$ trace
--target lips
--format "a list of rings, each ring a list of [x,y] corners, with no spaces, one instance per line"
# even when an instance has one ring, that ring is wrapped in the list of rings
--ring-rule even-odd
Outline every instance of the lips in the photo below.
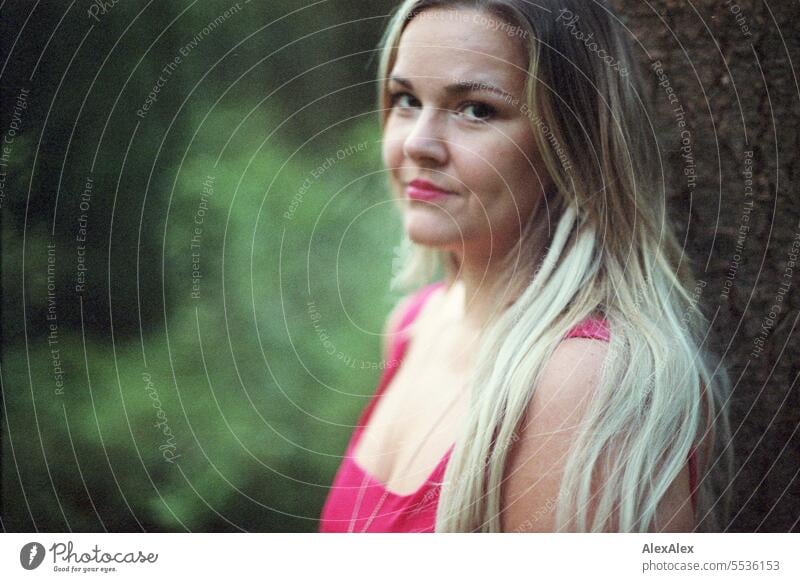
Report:
[[[406,188],[407,197],[413,200],[431,201],[442,197],[456,195],[451,191],[445,190],[428,181],[419,179],[415,179],[408,184]]]

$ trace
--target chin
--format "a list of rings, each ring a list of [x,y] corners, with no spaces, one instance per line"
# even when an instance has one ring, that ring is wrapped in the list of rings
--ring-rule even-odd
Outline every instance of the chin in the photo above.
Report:
[[[405,224],[405,229],[408,237],[413,243],[439,250],[446,250],[461,249],[463,242],[462,237],[455,225],[446,217],[416,217],[407,217]]]

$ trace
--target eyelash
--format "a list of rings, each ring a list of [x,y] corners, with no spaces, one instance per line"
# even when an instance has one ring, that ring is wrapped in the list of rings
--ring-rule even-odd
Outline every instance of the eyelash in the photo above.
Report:
[[[460,106],[459,115],[464,107],[477,106],[485,108],[487,117],[483,118],[467,118],[469,122],[481,123],[485,123],[490,120],[496,115],[497,111],[493,106],[482,102],[470,101],[461,104]],[[408,96],[417,101],[412,94],[404,91],[393,92],[389,95],[392,108],[397,107],[397,103],[400,98],[404,96]]]

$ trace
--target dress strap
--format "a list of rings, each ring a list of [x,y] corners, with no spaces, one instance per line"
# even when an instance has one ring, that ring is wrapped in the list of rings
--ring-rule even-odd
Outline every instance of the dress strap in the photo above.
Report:
[[[403,352],[409,340],[407,329],[419,314],[427,300],[438,288],[445,284],[440,281],[428,285],[422,288],[409,298],[409,304],[402,315],[396,329],[389,331],[395,335],[392,344],[392,349],[390,349],[391,359],[398,359],[396,355]]]
[[[610,334],[609,325],[606,319],[602,318],[590,318],[583,321],[574,327],[566,334],[565,339],[570,338],[580,338],[599,339],[608,342],[610,339]]]
[[[355,430],[355,434],[351,442],[351,448],[354,448],[359,439],[360,434],[368,422],[373,410],[398,368],[404,356],[409,340],[407,328],[416,318],[427,300],[434,291],[444,284],[444,282],[436,282],[423,287],[408,298],[408,305],[403,312],[395,329],[390,329],[389,333],[394,334],[390,344],[389,355],[379,381],[378,385],[369,402],[362,412]]]

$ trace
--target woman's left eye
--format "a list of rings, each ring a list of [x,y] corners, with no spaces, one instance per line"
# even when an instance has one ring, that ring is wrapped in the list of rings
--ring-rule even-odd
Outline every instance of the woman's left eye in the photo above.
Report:
[[[496,112],[494,108],[489,105],[482,103],[468,103],[463,106],[459,112],[461,114],[473,121],[487,121],[493,117]]]

